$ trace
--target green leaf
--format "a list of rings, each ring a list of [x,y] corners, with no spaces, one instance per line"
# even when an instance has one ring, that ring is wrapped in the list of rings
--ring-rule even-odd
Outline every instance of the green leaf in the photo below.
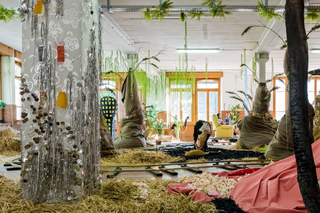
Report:
[[[152,14],[150,8],[148,8],[144,11],[143,12],[142,18],[143,18],[147,21],[151,21],[152,19]]]
[[[13,20],[19,18],[19,14],[14,10],[6,9],[1,3],[0,5],[0,21],[3,21],[7,23],[8,22],[11,20]]]
[[[274,9],[267,9],[263,3],[262,1],[259,1],[257,6],[260,11],[256,14],[263,16],[261,17],[266,18],[267,21],[269,21],[273,18],[280,20],[283,17],[279,14],[277,12],[276,14]]]
[[[249,26],[242,32],[241,36],[242,36],[250,31],[252,27],[255,27],[253,26]]]
[[[288,47],[287,44],[285,44],[281,46],[280,49],[284,49]]]
[[[200,21],[201,17],[205,16],[205,13],[201,11],[190,11],[189,14],[191,19],[197,18],[198,21]]]
[[[306,17],[306,20],[310,22],[317,22],[320,18],[320,11],[316,9],[308,9]]]
[[[153,56],[151,58],[156,60],[156,61],[160,62],[160,61],[157,57]]]
[[[158,70],[159,68],[159,67],[153,63],[151,63],[149,64],[157,68]]]
[[[180,15],[180,19],[182,22],[186,22],[184,21],[188,18],[187,17],[185,13],[181,11]]]
[[[276,86],[269,90],[270,91],[270,93],[276,90],[280,89],[280,87],[278,86]]]

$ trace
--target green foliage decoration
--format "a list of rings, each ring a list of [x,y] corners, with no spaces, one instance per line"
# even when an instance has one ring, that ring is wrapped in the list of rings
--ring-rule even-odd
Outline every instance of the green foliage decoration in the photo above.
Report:
[[[5,109],[6,107],[6,103],[2,100],[0,100],[0,109]]]
[[[226,5],[222,5],[222,0],[214,0],[216,1],[208,0],[203,0],[203,1],[202,5],[206,5],[210,8],[208,12],[212,17],[212,18],[219,17],[220,17],[221,20],[223,18],[225,21],[225,16],[231,14],[231,12],[225,10]]]
[[[238,123],[240,114],[239,110],[240,111],[244,110],[244,108],[239,105],[241,104],[237,104],[237,105],[231,107],[231,113],[230,111],[231,116],[232,124],[236,125]]]
[[[153,125],[156,133],[157,134],[160,136],[162,135],[162,129],[166,126],[166,122],[165,124],[161,118],[160,120],[156,120]]]
[[[198,21],[200,21],[201,17],[204,17],[205,15],[205,13],[201,11],[199,11],[193,10],[195,11],[190,11],[189,14],[191,19],[197,18]]]
[[[3,21],[7,23],[8,22],[12,20],[20,18],[19,17],[19,15],[15,10],[7,9],[1,4],[0,5],[0,21]]]
[[[167,14],[169,13],[170,9],[172,6],[173,2],[170,1],[172,0],[165,0],[163,3],[156,6],[152,9],[148,8],[143,11],[143,12],[142,19],[143,17],[146,21],[150,21],[153,19],[162,21]]]
[[[265,17],[267,21],[269,21],[273,18],[280,20],[283,17],[280,14],[276,13],[274,9],[267,9],[263,3],[262,1],[259,1],[257,6],[260,11],[257,14],[263,17],[264,19]]]
[[[305,19],[310,22],[317,22],[320,18],[320,11],[316,9],[309,9],[307,12],[306,17]]]
[[[186,14],[185,13],[181,11],[180,16],[179,17],[182,22],[185,22],[187,18]]]

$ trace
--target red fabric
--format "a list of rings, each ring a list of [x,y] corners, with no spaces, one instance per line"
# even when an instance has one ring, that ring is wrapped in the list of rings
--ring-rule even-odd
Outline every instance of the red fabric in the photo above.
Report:
[[[213,198],[209,197],[205,194],[203,192],[199,191],[196,189],[188,189],[186,186],[192,182],[187,182],[185,183],[172,183],[167,185],[167,189],[166,193],[180,194],[180,193],[193,196],[192,197],[192,200],[204,203],[210,202]],[[219,192],[218,194],[220,195]]]
[[[239,181],[235,186],[230,195],[235,202],[246,212],[253,213],[308,213],[303,202],[297,181],[297,171],[296,167],[295,156],[292,156],[272,164],[257,171]],[[320,176],[320,140],[317,140],[312,147],[318,180]]]

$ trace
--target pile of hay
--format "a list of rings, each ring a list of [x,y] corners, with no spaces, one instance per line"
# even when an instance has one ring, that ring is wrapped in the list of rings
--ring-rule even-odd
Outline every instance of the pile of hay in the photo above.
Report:
[[[199,202],[192,202],[190,196],[170,194],[165,194],[166,186],[170,181],[141,181],[145,184],[148,191],[148,196],[144,199],[139,198],[139,193],[138,186],[133,183],[136,181],[127,180],[110,181],[103,183],[98,195],[83,198],[82,202],[75,204],[47,205],[43,204],[39,205],[31,202],[26,202],[21,199],[19,185],[18,183],[0,176],[0,206],[1,212],[22,212],[26,213],[33,212],[114,212],[122,213],[141,212],[145,213],[150,212],[154,213],[159,212],[169,213],[174,212],[218,212],[213,203],[208,203],[204,204]]]
[[[108,158],[102,158],[101,161],[101,166],[120,165],[126,165],[147,164],[151,164],[168,163],[180,161],[183,159],[180,157],[173,157],[164,153],[160,151],[157,152],[153,151],[131,150],[118,150],[119,154],[115,156]]]
[[[21,147],[21,143],[20,139],[19,132],[10,127],[4,126],[0,126],[0,155],[11,156],[12,156],[20,154]]]

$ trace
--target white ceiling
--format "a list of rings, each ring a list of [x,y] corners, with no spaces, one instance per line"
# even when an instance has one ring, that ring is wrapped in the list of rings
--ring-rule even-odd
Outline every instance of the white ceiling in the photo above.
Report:
[[[218,18],[202,18],[200,21],[188,19],[188,48],[219,48],[221,53],[213,54],[189,54],[189,67],[193,66],[198,70],[204,70],[207,61],[209,70],[219,71],[238,70],[241,63],[241,56],[243,49],[247,49],[247,59],[256,51],[268,51],[273,59],[276,72],[282,72],[282,63],[284,54],[284,50],[280,50],[281,42],[279,38],[272,33],[262,28],[254,28],[248,33],[242,37],[241,33],[248,25],[260,25],[259,21],[267,24],[285,38],[285,27],[283,22],[279,21],[273,24],[272,21],[268,23],[255,13],[247,12],[236,12],[226,17],[226,20]],[[161,70],[175,70],[179,65],[179,55],[176,51],[177,48],[183,48],[184,44],[184,35],[185,31],[184,24],[178,18],[168,18],[162,21],[155,20],[147,22],[141,18],[142,12],[117,12],[105,14],[103,20],[103,46],[104,50],[120,50],[125,53],[131,53],[139,50],[146,55],[149,49],[152,55],[156,54],[166,47],[166,51],[159,57],[161,62],[157,64]],[[21,51],[22,29],[20,21],[11,21],[8,23],[0,22],[0,42]],[[309,49],[314,48],[320,48],[320,30],[311,34],[309,41]],[[256,5],[258,0],[224,0],[222,4],[231,5]],[[320,54],[314,54],[310,53],[309,64],[309,70],[313,69],[320,68]],[[157,5],[160,0],[131,0],[129,5]],[[175,5],[200,5],[203,0],[172,0]],[[0,3],[7,7],[19,7],[19,0],[0,0]],[[117,24],[122,34],[126,34],[133,44],[129,46],[128,42],[119,35],[119,30],[116,31],[112,28]],[[111,6],[120,5],[128,5],[128,0],[111,0]],[[279,5],[286,0],[269,0],[269,5]],[[320,0],[311,0],[311,5],[320,5]],[[107,14],[116,22],[111,24],[107,20]],[[307,23],[306,26],[307,32],[314,25]],[[267,70],[271,72],[271,59],[267,65]],[[102,4],[106,6],[107,0],[102,0]]]

